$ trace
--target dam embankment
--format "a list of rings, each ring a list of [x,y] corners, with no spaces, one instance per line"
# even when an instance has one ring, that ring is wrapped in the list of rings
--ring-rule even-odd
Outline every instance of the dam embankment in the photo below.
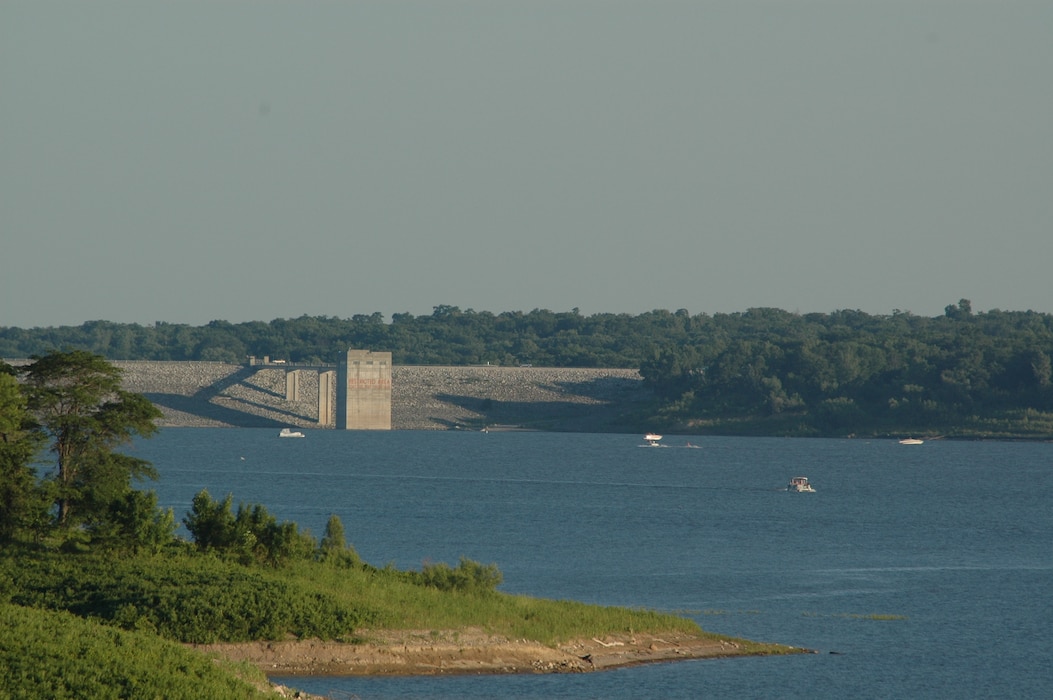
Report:
[[[503,429],[528,429],[591,432],[632,430],[634,412],[648,403],[650,395],[636,369],[547,368],[480,366],[393,366],[392,370],[392,430]],[[265,427],[290,426],[318,429],[318,370],[300,370],[296,400],[286,400],[286,374],[297,367],[254,366],[209,362],[114,361],[123,371],[123,388],[145,395],[164,412],[161,427]]]

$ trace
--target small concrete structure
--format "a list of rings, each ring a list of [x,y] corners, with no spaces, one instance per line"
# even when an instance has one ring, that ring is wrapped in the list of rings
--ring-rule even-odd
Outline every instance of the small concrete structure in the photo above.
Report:
[[[300,370],[294,370],[286,373],[286,395],[285,397],[287,401],[300,401]]]
[[[319,426],[326,427],[331,426],[334,421],[332,406],[336,379],[336,371],[324,371],[319,373],[318,380],[318,422]]]
[[[336,381],[336,428],[346,430],[391,430],[392,368],[390,352],[377,352],[349,349],[338,365]]]

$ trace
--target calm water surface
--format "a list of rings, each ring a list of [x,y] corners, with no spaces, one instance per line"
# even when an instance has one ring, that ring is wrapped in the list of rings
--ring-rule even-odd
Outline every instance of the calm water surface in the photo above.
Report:
[[[711,631],[817,649],[821,654],[782,658],[704,660],[655,665],[584,675],[384,679],[302,678],[276,680],[310,692],[360,698],[784,698],[1053,697],[1053,444],[932,441],[909,447],[890,441],[666,437],[667,448],[641,448],[641,436],[533,433],[307,431],[306,439],[279,440],[275,429],[168,429],[133,450],[159,468],[159,499],[183,518],[195,493],[205,487],[216,498],[233,492],[235,502],[261,503],[281,520],[293,520],[320,536],[330,513],[341,517],[349,540],[370,563],[416,569],[429,560],[455,563],[462,555],[501,567],[507,592],[680,612]],[[789,494],[784,485],[795,475],[808,476],[818,493]]]

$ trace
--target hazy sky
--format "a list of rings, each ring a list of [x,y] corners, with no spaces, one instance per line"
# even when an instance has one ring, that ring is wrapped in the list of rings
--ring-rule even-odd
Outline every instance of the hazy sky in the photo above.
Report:
[[[148,323],[270,320],[304,315],[430,314],[436,304],[490,311],[642,312],[657,309],[712,313],[768,306],[803,312],[849,309],[934,315],[964,297],[978,310],[1053,310],[1053,2],[933,0],[696,0],[455,0],[300,2],[3,1],[0,5],[0,326],[78,325],[89,320]]]

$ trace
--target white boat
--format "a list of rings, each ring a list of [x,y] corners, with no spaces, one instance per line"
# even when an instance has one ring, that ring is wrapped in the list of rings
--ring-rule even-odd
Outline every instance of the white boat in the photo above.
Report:
[[[659,441],[664,436],[652,433],[646,433],[644,438],[648,446],[655,447],[660,447]]]
[[[788,491],[801,493],[806,492],[815,492],[815,489],[810,484],[807,478],[802,476],[798,476],[796,477],[792,477],[787,488]]]
[[[283,428],[279,433],[278,437],[283,438],[301,438],[305,437],[304,433],[299,431],[295,431],[289,428]]]
[[[924,441],[922,439],[907,438],[899,440],[899,444],[910,445],[914,445],[923,444]]]

